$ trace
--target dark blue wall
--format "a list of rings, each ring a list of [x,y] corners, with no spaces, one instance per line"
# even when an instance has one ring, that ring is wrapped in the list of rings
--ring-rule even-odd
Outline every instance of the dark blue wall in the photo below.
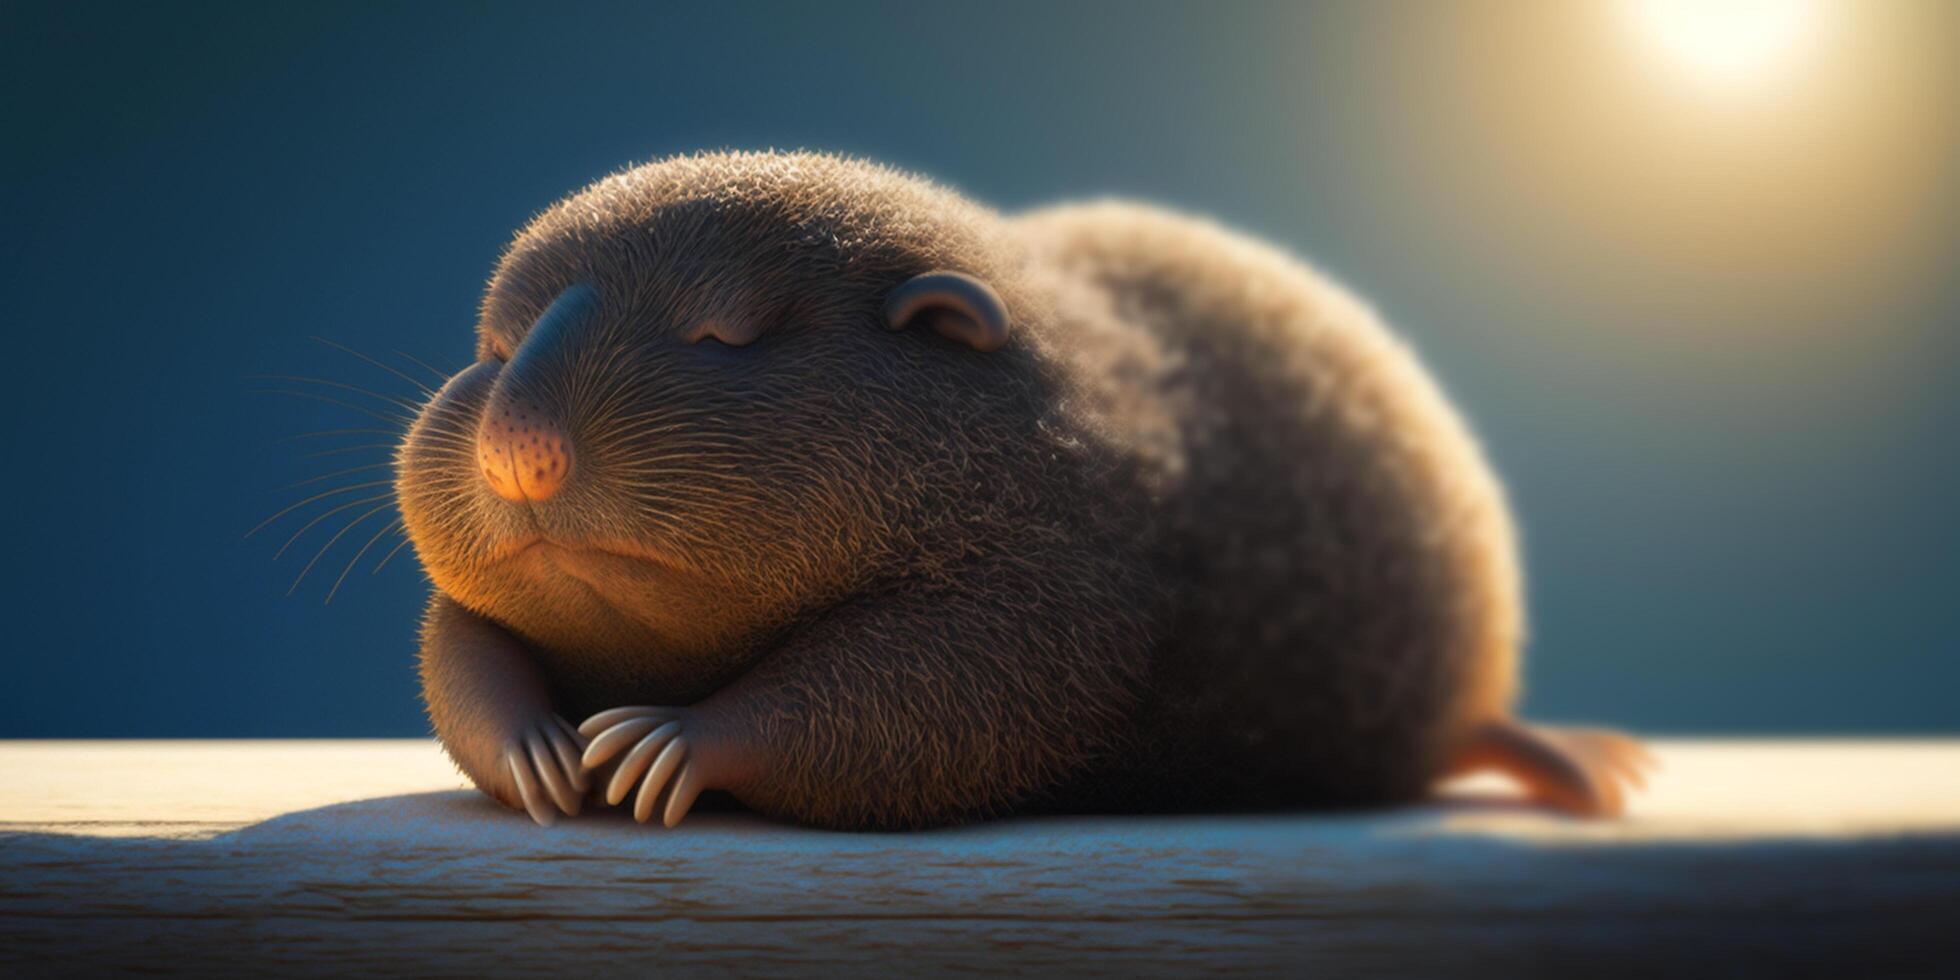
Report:
[[[1202,211],[1289,246],[1369,296],[1412,339],[1466,408],[1513,487],[1534,579],[1529,708],[1536,714],[1686,731],[1954,731],[1960,674],[1960,294],[1956,294],[1955,17],[1941,6],[1867,5],[1866,24],[1839,25],[1838,75],[1744,106],[1677,90],[1580,5],[972,5],[947,14],[811,3],[767,6],[397,5],[6,5],[0,37],[0,98],[5,98],[0,391],[7,522],[0,736],[410,735],[422,729],[413,676],[414,628],[426,586],[409,552],[373,576],[383,539],[326,606],[325,593],[386,513],[346,534],[288,599],[287,587],[340,522],[326,519],[275,562],[294,520],[247,540],[243,532],[304,492],[276,487],[381,455],[301,458],[332,441],[278,442],[295,433],[370,422],[331,405],[253,394],[255,373],[309,374],[403,393],[399,380],[306,339],[317,334],[381,356],[396,348],[451,369],[469,358],[474,302],[502,243],[536,209],[608,171],[664,154],[714,147],[812,147],[860,154],[926,172],[1004,208],[1105,192]]]

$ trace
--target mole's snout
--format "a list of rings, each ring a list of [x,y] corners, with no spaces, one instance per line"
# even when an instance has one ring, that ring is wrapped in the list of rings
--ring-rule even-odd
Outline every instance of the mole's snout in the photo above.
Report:
[[[509,401],[493,406],[482,422],[477,438],[477,454],[481,472],[492,489],[502,498],[515,502],[538,502],[548,499],[562,487],[572,471],[571,445],[563,429],[531,402]]]
[[[513,502],[541,502],[558,493],[574,469],[571,442],[559,419],[527,394],[539,390],[535,383],[540,370],[548,371],[554,357],[575,343],[580,328],[590,320],[599,296],[589,284],[576,284],[564,290],[540,316],[499,373],[477,433],[476,446],[479,469],[490,486],[500,497]]]

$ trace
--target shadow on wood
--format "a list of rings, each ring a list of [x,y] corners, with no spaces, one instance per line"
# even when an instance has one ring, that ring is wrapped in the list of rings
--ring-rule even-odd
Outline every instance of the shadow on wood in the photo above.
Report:
[[[1613,974],[1644,973],[1692,961],[1698,973],[1928,971],[1960,952],[1948,920],[1960,883],[1960,835],[1943,832],[1841,839],[1795,837],[1745,842],[1535,839],[1452,829],[1462,822],[1545,819],[1496,800],[1377,814],[1036,819],[909,835],[839,834],[781,826],[741,813],[704,813],[675,831],[640,827],[613,811],[542,829],[466,790],[392,796],[303,810],[203,838],[109,837],[43,832],[0,833],[0,961],[42,972],[92,974],[108,969],[351,974],[373,970],[484,975],[535,971],[729,973],[1002,970],[1135,976],[1217,969]]]

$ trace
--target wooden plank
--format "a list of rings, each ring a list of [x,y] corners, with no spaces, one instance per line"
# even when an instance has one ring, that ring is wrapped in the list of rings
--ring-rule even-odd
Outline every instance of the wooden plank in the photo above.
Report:
[[[1960,742],[1660,742],[1664,769],[1626,821],[1584,824],[1517,809],[1494,783],[1464,785],[1443,805],[1383,814],[1039,819],[912,835],[841,835],[773,825],[738,813],[701,813],[675,832],[644,828],[609,812],[538,828],[469,792],[429,742],[0,743],[0,964],[48,973],[163,968],[331,973],[382,971],[476,975],[518,972],[845,973],[971,969],[1135,975],[1222,969],[1617,974],[1688,965],[1702,973],[1932,971],[1960,955],[1949,921],[1960,898]]]

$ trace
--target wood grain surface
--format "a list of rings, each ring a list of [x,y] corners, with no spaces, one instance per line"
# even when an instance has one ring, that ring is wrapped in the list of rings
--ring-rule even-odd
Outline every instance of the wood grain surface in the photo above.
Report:
[[[1625,821],[1585,824],[1518,808],[1499,783],[1462,784],[1436,805],[1396,812],[1040,819],[909,835],[836,834],[775,825],[742,813],[699,813],[675,831],[645,828],[607,811],[540,828],[470,792],[432,744],[422,741],[363,742],[0,742],[0,975],[99,975],[104,972],[479,975],[869,975],[965,972],[1128,976],[1209,974],[1624,975],[1955,974],[1960,945],[1960,742],[1658,742],[1664,767]]]

